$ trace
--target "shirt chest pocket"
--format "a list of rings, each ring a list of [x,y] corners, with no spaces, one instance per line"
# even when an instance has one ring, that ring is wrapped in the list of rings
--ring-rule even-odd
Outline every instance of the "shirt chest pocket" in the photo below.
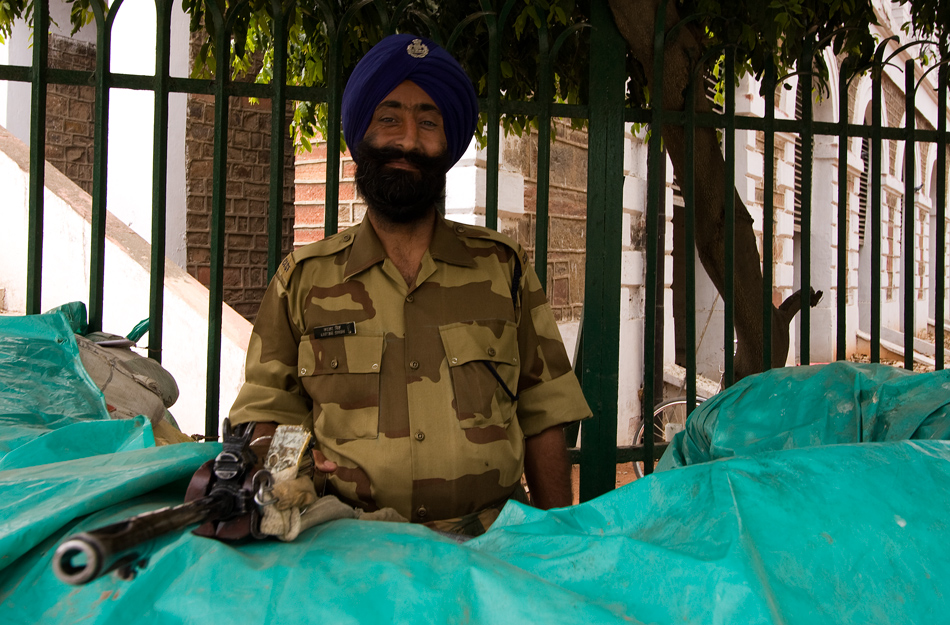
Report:
[[[517,327],[513,322],[502,320],[480,321],[456,323],[440,327],[440,333],[445,351],[454,392],[458,419],[462,428],[482,427],[489,425],[507,425],[514,415],[517,399],[517,386],[520,370],[520,365],[517,338]]]
[[[318,438],[323,437],[339,439],[374,439],[378,437],[380,373],[383,345],[383,335],[351,335],[317,339],[306,338],[299,344],[298,365],[301,382],[314,403],[314,431]]]

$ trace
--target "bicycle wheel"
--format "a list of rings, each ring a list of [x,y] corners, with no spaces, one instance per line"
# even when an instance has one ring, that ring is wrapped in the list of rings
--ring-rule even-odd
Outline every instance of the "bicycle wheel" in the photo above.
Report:
[[[678,397],[661,402],[655,406],[653,417],[654,444],[669,443],[676,433],[683,430],[688,413],[687,397]],[[635,445],[643,445],[645,436],[644,427],[642,423],[635,439]],[[632,467],[638,479],[644,475],[642,462],[634,462]],[[696,396],[696,407],[707,398]]]

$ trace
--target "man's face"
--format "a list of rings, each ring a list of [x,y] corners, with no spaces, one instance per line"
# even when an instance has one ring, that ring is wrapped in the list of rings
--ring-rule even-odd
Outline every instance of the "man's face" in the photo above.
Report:
[[[445,174],[450,165],[441,113],[431,98],[413,82],[405,81],[384,98],[377,107],[362,141],[356,147],[358,162],[356,177],[357,187],[373,211],[387,220],[396,223],[409,223],[424,218],[444,193]]]

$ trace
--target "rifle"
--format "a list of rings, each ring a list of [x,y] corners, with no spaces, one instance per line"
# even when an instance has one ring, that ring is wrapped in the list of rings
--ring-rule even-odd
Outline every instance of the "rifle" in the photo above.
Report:
[[[270,473],[264,469],[253,471],[258,460],[250,446],[253,424],[248,424],[239,434],[232,430],[229,420],[225,419],[223,429],[223,448],[216,458],[201,467],[189,487],[189,494],[193,493],[196,480],[200,482],[198,486],[206,495],[179,505],[148,512],[92,531],[78,533],[69,537],[56,550],[53,559],[53,571],[60,580],[75,585],[84,584],[114,570],[121,579],[133,579],[137,570],[145,565],[149,542],[160,536],[184,529],[194,524],[214,522],[220,526],[250,517],[250,534],[259,539],[259,508],[254,503],[259,493],[268,490]],[[210,491],[200,477],[210,479]]]

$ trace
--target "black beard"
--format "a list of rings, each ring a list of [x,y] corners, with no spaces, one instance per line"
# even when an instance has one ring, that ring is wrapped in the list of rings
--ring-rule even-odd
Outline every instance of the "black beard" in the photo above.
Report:
[[[445,197],[446,173],[450,166],[447,150],[436,156],[431,157],[417,151],[407,152],[397,148],[376,148],[364,140],[357,145],[356,152],[358,162],[355,178],[358,191],[373,212],[391,223],[398,224],[411,223],[425,218],[438,201]],[[419,170],[413,171],[388,167],[388,162],[404,159]]]

